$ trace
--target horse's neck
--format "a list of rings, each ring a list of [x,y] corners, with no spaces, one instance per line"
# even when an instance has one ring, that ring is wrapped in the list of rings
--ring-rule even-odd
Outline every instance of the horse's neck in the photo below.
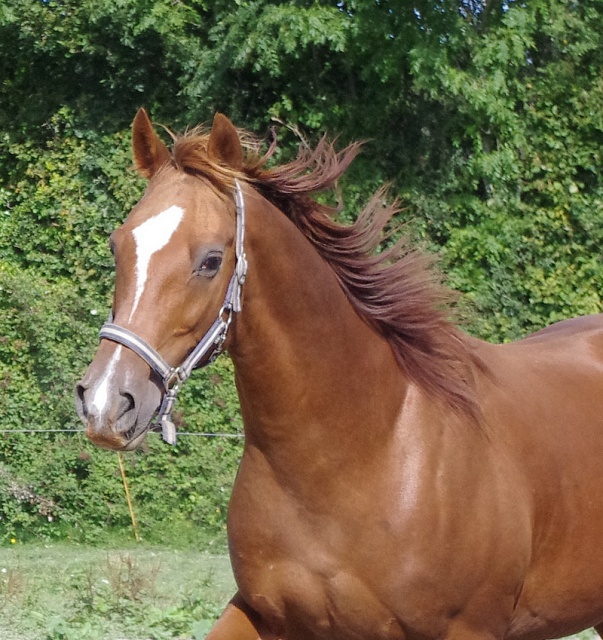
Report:
[[[335,457],[346,449],[347,459],[353,463],[353,449],[366,456],[372,447],[385,446],[386,432],[392,430],[405,393],[405,382],[389,345],[358,316],[340,286],[333,271],[310,244],[279,211],[267,205],[264,209],[251,206],[246,242],[249,265],[242,312],[237,319],[234,344],[231,348],[248,443],[252,443],[275,456],[312,456]]]

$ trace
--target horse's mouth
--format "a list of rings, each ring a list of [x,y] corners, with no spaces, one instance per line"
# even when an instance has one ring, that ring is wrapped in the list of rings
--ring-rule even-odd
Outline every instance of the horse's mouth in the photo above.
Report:
[[[152,425],[148,424],[145,427],[135,426],[127,432],[117,433],[112,430],[104,430],[100,431],[96,429],[90,424],[88,424],[85,431],[87,437],[92,443],[101,448],[110,450],[121,451],[132,451],[138,448],[143,442]]]
[[[126,444],[120,449],[123,451],[132,451],[137,449],[144,441],[148,432],[150,431],[150,425],[138,430],[131,436],[127,435],[125,436]]]

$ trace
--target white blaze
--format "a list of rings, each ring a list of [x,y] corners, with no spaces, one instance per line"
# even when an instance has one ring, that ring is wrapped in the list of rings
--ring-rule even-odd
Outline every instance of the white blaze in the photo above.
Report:
[[[153,255],[167,244],[183,218],[184,210],[178,206],[172,206],[137,226],[133,231],[136,253],[136,291],[132,309],[129,316],[131,320],[143,293],[148,274],[149,263]],[[94,389],[90,407],[90,414],[100,417],[110,407],[111,383],[123,350],[120,344],[113,354],[100,380]]]
[[[144,222],[133,230],[136,250],[136,293],[129,320],[131,320],[141,298],[147,278],[149,264],[153,255],[167,244],[183,218],[184,208],[174,205]]]
[[[117,362],[121,354],[122,346],[119,345],[112,356],[101,380],[96,387],[89,409],[91,415],[102,416],[109,399],[109,384],[113,375],[114,374]]]

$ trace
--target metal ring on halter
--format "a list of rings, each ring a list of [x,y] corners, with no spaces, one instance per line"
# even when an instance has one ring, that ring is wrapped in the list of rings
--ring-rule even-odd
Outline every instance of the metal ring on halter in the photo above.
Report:
[[[180,374],[181,370],[179,366],[176,368],[172,369],[171,374],[167,379],[164,379],[164,384],[166,391],[173,389],[178,389],[181,382]]]
[[[191,374],[194,368],[210,364],[221,354],[234,313],[240,312],[242,305],[242,287],[246,277],[248,264],[244,250],[245,220],[245,202],[239,181],[235,179],[235,203],[236,209],[235,254],[236,261],[234,271],[229,282],[223,303],[216,319],[198,344],[179,366],[171,367],[157,351],[144,340],[128,329],[113,323],[113,313],[109,317],[108,322],[103,325],[99,333],[100,339],[107,339],[127,347],[143,359],[162,381],[165,389],[160,408],[154,420],[161,425],[163,439],[169,444],[176,444],[176,429],[171,419],[171,415],[180,387]]]

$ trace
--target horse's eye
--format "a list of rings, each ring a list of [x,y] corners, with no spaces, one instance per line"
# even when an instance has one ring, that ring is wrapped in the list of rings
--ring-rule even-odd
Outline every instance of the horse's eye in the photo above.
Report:
[[[204,257],[199,266],[194,273],[206,277],[214,277],[220,268],[222,261],[222,255],[217,253],[211,253]]]

